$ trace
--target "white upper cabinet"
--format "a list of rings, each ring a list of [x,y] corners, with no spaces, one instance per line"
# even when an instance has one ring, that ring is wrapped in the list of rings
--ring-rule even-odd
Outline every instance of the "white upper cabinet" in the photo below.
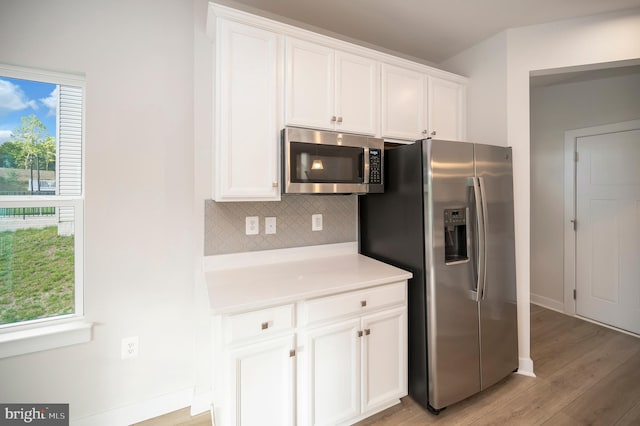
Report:
[[[286,38],[286,61],[285,82],[286,102],[285,107],[287,124],[304,126],[325,129],[332,129],[335,123],[332,119],[334,115],[334,57],[333,50],[320,45],[305,42],[291,38]]]
[[[279,200],[279,144],[281,96],[279,90],[282,73],[281,68],[282,48],[279,34],[270,31],[218,18],[217,23],[216,39],[215,134],[214,200],[218,201]]]
[[[336,86],[336,99],[335,108],[337,120],[335,129],[349,132],[374,135],[378,134],[379,88],[379,67],[377,62],[371,59],[342,52],[336,50],[335,55],[336,72],[335,76]]]
[[[386,138],[405,140],[416,140],[426,137],[427,131],[426,100],[426,78],[425,74],[415,71],[386,64],[382,64],[382,116],[381,137]]]
[[[285,104],[286,124],[290,125],[373,135],[377,134],[379,95],[378,64],[375,60],[339,51],[317,44],[289,37],[286,40]]]
[[[428,137],[450,140],[464,140],[466,136],[466,85],[458,81],[444,79],[411,69],[382,64],[382,117],[381,136],[386,138],[411,141]]]
[[[427,105],[429,130],[428,134],[435,138],[447,140],[464,140],[466,137],[466,86],[456,82],[430,76],[428,78],[428,101]]]
[[[215,55],[213,173],[213,200],[218,201],[280,201],[280,130],[287,125],[369,135],[400,141],[414,141],[431,135],[440,139],[463,140],[466,136],[466,79],[459,76],[250,14],[210,2],[206,31],[214,41]]]

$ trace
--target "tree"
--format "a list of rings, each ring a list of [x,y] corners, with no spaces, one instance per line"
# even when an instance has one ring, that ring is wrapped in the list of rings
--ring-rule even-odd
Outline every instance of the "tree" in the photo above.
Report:
[[[47,167],[51,164],[55,164],[55,138],[48,135],[46,127],[34,114],[21,117],[21,123],[13,132],[11,136],[11,142],[19,145],[21,149],[14,158],[16,165],[21,165],[27,170],[36,156],[43,159]]]
[[[20,144],[15,142],[8,141],[0,145],[0,167],[9,168],[14,168],[18,167],[19,163],[18,159],[20,158],[21,153],[22,149]]]
[[[41,161],[41,168],[44,161],[44,170],[55,170],[56,153],[56,149],[55,138],[51,136],[47,136],[45,140],[41,142],[36,145],[37,149],[37,154]]]

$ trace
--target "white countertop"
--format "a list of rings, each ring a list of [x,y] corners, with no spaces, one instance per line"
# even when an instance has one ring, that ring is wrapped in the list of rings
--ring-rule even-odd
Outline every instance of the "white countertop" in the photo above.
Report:
[[[311,258],[246,266],[236,266],[224,269],[205,270],[205,277],[208,289],[211,311],[215,314],[226,314],[258,309],[279,304],[283,304],[409,279],[413,274],[404,270],[356,253],[318,256]]]

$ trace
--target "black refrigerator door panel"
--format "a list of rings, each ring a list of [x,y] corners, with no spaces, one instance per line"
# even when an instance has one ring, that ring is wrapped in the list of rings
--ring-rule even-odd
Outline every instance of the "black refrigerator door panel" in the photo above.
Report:
[[[413,278],[408,281],[408,382],[409,394],[418,402],[426,408],[428,395],[427,382],[426,321],[426,307],[424,263],[425,256],[423,240],[424,234],[422,167],[421,144],[413,144],[385,151],[385,192],[381,194],[370,194],[359,197],[360,253],[413,272]]]
[[[427,324],[429,372],[429,400],[432,407],[438,410],[480,391],[478,305],[474,290],[476,282],[475,265],[471,255],[467,261],[445,263],[445,238],[449,238],[445,228],[445,210],[454,209],[468,211],[467,223],[473,223],[470,182],[474,175],[474,144],[432,140],[423,142],[423,154],[424,174],[428,176],[427,188],[430,197],[425,196],[424,208],[428,223],[425,250],[427,254]],[[468,252],[473,254],[474,242],[469,232]]]
[[[513,188],[511,154],[510,148],[477,144],[475,148],[476,174],[479,179],[486,208],[486,277],[483,295],[480,302],[481,346],[481,369],[483,389],[489,387],[508,375],[518,367],[516,294],[515,273],[515,253],[513,207]]]

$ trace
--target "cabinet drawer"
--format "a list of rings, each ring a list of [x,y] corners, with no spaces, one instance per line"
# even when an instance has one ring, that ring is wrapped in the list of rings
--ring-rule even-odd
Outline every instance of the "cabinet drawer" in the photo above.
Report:
[[[332,296],[325,297],[305,302],[302,308],[302,325],[307,325],[344,316],[363,313],[383,307],[404,304],[406,303],[406,283],[405,281]]]
[[[292,329],[294,325],[294,304],[281,306],[229,316],[225,318],[225,343],[230,344],[235,343],[243,340],[267,336],[283,331]]]

